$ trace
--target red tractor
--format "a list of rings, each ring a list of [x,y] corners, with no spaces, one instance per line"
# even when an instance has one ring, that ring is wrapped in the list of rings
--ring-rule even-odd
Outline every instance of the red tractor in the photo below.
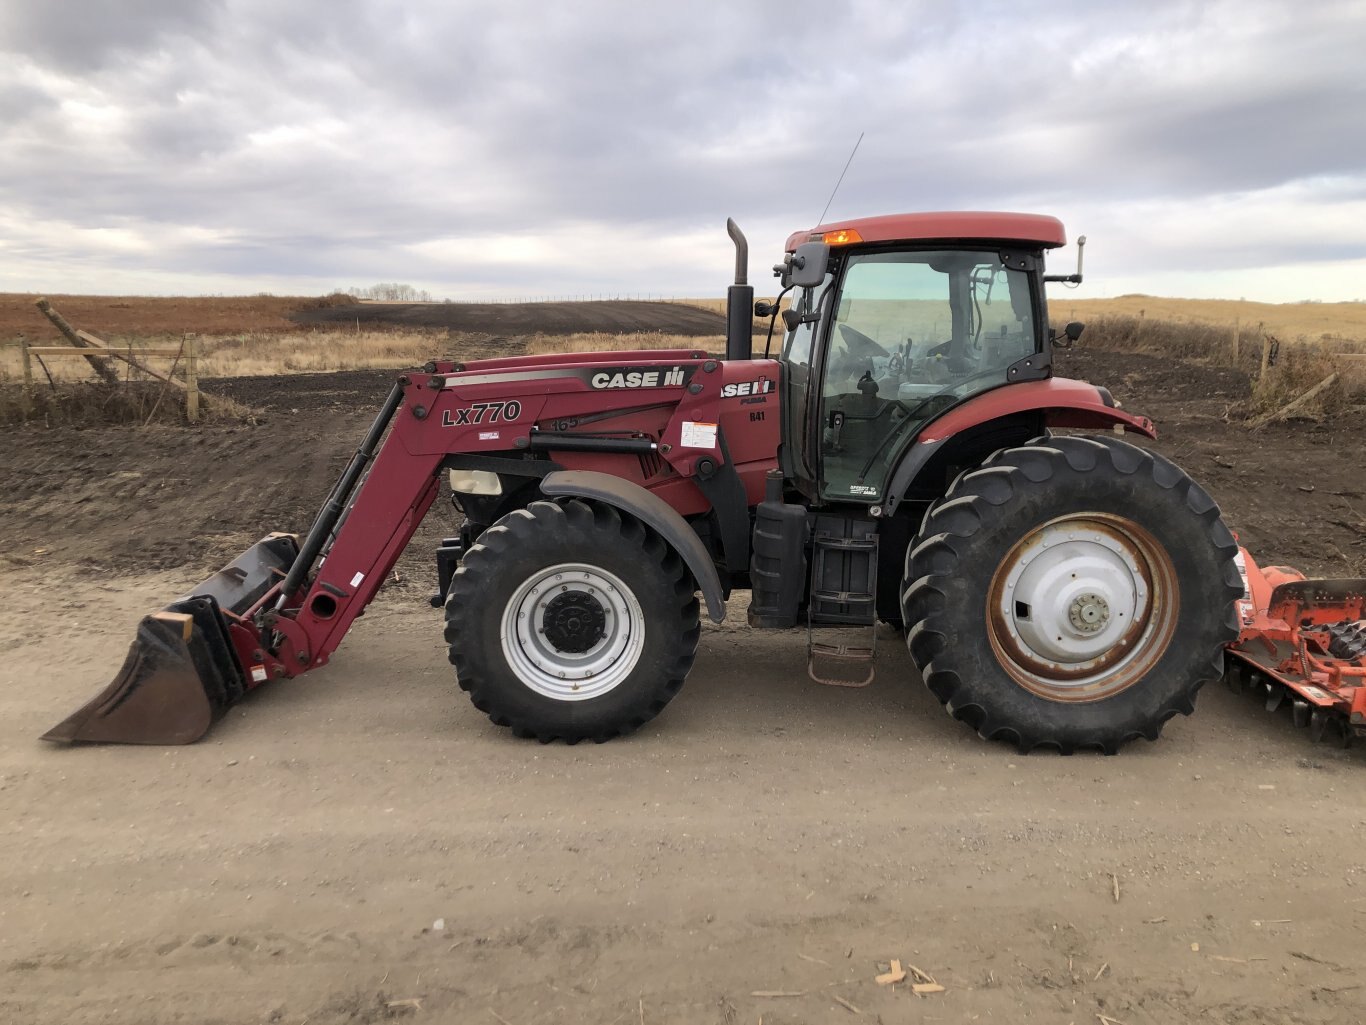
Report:
[[[323,666],[384,581],[447,478],[465,525],[435,553],[446,640],[460,685],[495,723],[537,740],[603,741],[631,731],[660,713],[685,682],[700,638],[699,608],[719,623],[733,589],[748,588],[751,627],[807,630],[810,675],[834,683],[870,680],[877,620],[901,628],[924,681],[954,717],[1019,747],[1114,752],[1132,737],[1155,739],[1168,717],[1191,712],[1199,686],[1223,673],[1223,646],[1238,637],[1239,551],[1214,501],[1175,464],[1116,435],[1154,436],[1149,419],[1120,410],[1106,389],[1053,376],[1053,344],[1075,342],[1082,325],[1068,325],[1064,340],[1050,330],[1044,283],[1081,276],[1044,274],[1045,252],[1065,244],[1063,226],[1053,217],[989,213],[919,213],[837,222],[792,235],[777,272],[787,304],[754,302],[744,238],[731,222],[738,276],[730,290],[726,359],[684,349],[436,362],[400,378],[306,537],[271,534],[190,594],[144,620],[122,671],[104,692],[45,736],[57,741],[191,742],[248,689]],[[784,326],[776,358],[751,352],[754,314]]]

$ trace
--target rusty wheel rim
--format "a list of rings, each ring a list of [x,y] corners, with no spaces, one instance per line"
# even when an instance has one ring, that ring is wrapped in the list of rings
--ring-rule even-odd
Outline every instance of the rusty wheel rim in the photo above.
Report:
[[[1169,554],[1147,530],[1123,516],[1090,512],[1059,517],[1034,529],[1012,548],[991,578],[986,609],[987,631],[993,652],[1009,676],[1028,691],[1056,702],[1089,702],[1111,697],[1138,683],[1164,655],[1174,634],[1180,608],[1175,569]]]

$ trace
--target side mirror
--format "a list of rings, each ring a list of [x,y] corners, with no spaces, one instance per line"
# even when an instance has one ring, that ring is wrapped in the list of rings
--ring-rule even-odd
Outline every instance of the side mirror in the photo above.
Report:
[[[829,246],[822,242],[808,242],[798,247],[792,256],[789,271],[789,281],[792,286],[810,288],[818,286],[824,281],[829,257]]]
[[[1071,348],[1081,336],[1085,326],[1082,322],[1068,322],[1060,335],[1055,329],[1050,329],[1050,342],[1057,344],[1062,344],[1064,348]]]

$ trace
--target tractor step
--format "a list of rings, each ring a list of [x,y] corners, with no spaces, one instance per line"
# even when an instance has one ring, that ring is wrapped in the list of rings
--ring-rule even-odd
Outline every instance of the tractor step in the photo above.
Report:
[[[828,686],[865,687],[874,680],[876,649],[876,579],[878,559],[878,538],[874,521],[849,517],[819,515],[813,528],[810,590],[808,603],[807,672],[812,681]],[[857,642],[817,640],[816,631],[831,632],[827,628],[859,629]]]
[[[809,677],[815,682],[823,685],[852,688],[860,688],[870,685],[875,677],[876,635],[874,626],[859,631],[864,635],[857,644],[816,641],[808,633],[808,652],[807,669]]]

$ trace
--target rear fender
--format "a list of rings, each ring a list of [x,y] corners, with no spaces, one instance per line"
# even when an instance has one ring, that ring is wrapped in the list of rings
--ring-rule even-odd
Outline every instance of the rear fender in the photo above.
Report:
[[[1019,425],[1034,424],[1034,430],[1025,432],[1037,434],[1050,427],[1100,430],[1115,429],[1155,439],[1156,431],[1150,418],[1132,415],[1117,408],[1107,390],[1079,381],[1060,378],[1007,385],[977,396],[953,407],[926,426],[904,453],[888,485],[885,511],[891,514],[937,457],[950,452],[955,444],[1020,429]]]
[[[547,474],[541,481],[541,492],[550,497],[578,497],[602,502],[636,518],[657,532],[683,559],[702,592],[709,617],[718,624],[725,618],[725,604],[719,575],[708,551],[686,520],[662,499],[636,484],[602,472],[581,470],[563,470]]]

